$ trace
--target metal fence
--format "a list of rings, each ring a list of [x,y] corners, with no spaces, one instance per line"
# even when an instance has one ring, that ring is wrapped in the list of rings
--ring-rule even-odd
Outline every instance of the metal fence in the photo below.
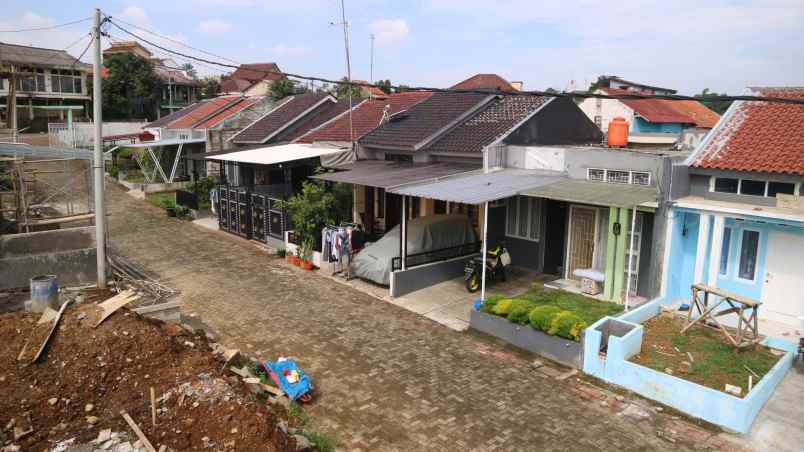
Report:
[[[90,122],[74,122],[70,128],[67,123],[48,123],[48,132],[49,142],[51,147],[92,149],[94,145],[94,123]],[[142,127],[148,123],[142,122],[107,122],[103,121],[103,132],[104,136],[137,133],[142,132]]]
[[[472,255],[480,252],[482,242],[478,241],[457,246],[407,255],[406,258],[406,269],[431,263],[443,261],[459,257]],[[401,257],[394,257],[392,260],[392,271],[397,271],[402,269],[402,262]]]

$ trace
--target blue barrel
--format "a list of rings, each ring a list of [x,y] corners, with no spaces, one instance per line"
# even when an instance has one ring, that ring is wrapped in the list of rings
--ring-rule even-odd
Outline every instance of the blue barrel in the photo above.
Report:
[[[42,312],[47,308],[58,309],[58,277],[55,275],[41,275],[30,278],[31,310],[34,312]]]

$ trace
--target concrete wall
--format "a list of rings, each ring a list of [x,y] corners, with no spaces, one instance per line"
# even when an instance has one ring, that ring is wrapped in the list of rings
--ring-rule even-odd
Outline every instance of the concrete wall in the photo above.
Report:
[[[94,233],[94,227],[82,227],[21,234],[0,235],[0,289],[21,288],[28,287],[31,277],[44,274],[57,274],[60,286],[78,285],[96,282],[97,272]]]
[[[594,121],[596,115],[601,117],[601,128],[603,132],[607,132],[609,124],[614,117],[623,117],[629,124],[633,122],[633,118],[634,114],[633,110],[618,100],[610,99],[597,99],[590,98],[582,100],[578,105],[591,121]]]
[[[422,265],[407,270],[391,272],[390,279],[390,297],[398,297],[463,275],[466,262],[477,255],[471,255],[473,256],[461,257],[445,261]]]

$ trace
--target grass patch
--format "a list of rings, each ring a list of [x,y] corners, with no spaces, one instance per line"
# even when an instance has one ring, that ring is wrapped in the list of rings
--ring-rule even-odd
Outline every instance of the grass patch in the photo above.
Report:
[[[560,290],[555,290],[547,289],[539,285],[534,285],[529,291],[524,294],[516,297],[526,299],[535,306],[554,306],[562,310],[572,312],[582,319],[587,325],[591,325],[600,319],[606,316],[615,316],[622,312],[624,308],[623,305],[599,300],[588,297],[578,294]]]
[[[664,373],[669,368],[673,375],[723,392],[726,383],[741,387],[743,397],[748,393],[748,376],[755,372],[759,377],[753,376],[753,384],[757,385],[762,377],[776,364],[780,357],[775,355],[765,346],[757,345],[754,349],[738,350],[730,344],[720,331],[701,325],[695,325],[683,335],[679,334],[685,323],[685,319],[669,314],[663,314],[644,323],[642,351],[630,360],[636,363]],[[694,358],[691,362],[688,353]]]
[[[125,177],[125,181],[133,183],[145,183],[146,179],[143,173],[138,169],[134,169],[130,170],[124,170]]]
[[[337,445],[337,440],[333,437],[315,430],[312,425],[312,421],[308,414],[304,411],[300,405],[295,402],[291,402],[287,409],[288,418],[291,425],[299,429],[301,435],[308,439],[315,449],[322,452],[334,452]]]
[[[162,208],[175,207],[175,192],[165,192],[163,193],[152,193],[146,194],[145,199],[148,202],[158,207]]]

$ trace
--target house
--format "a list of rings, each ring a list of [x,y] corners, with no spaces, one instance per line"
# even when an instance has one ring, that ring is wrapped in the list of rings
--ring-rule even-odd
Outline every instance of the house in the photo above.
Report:
[[[352,83],[359,86],[362,99],[363,98],[383,98],[387,97],[387,94],[379,88],[370,86],[369,82],[362,80],[352,80]]]
[[[221,85],[221,92],[225,94],[237,94],[249,96],[262,95],[266,95],[270,94],[270,85],[272,81],[278,80],[284,78],[284,76],[276,63],[272,62],[260,63],[242,64],[230,75],[224,78]]]
[[[677,177],[674,183],[673,207],[667,228],[672,253],[666,256],[668,270],[665,276],[666,298],[670,303],[690,302],[692,283],[702,283],[762,302],[759,312],[759,328],[771,335],[804,327],[804,216],[803,186],[804,182],[804,110],[801,106],[775,103],[736,101],[728,110],[706,138],[676,171],[688,178]],[[804,88],[760,88],[749,88],[745,94],[804,100]]]
[[[463,90],[484,90],[510,92],[521,91],[523,87],[522,81],[513,82],[509,82],[497,74],[489,73],[487,74],[476,74],[450,87],[450,89]]]
[[[73,118],[73,112],[77,112],[76,117],[87,117],[90,98],[89,83],[91,66],[81,62],[63,50],[34,47],[5,43],[0,43],[0,122],[12,128],[27,128],[31,131],[46,131],[50,122],[70,122]],[[16,119],[9,118],[8,105],[8,97],[13,94],[16,100]]]
[[[103,56],[129,53],[148,60],[152,64],[154,72],[161,81],[161,99],[157,117],[159,118],[184,108],[198,100],[200,95],[201,82],[192,78],[174,61],[168,58],[155,58],[152,52],[136,41],[119,41],[111,43],[110,47],[103,50]]]
[[[629,143],[636,144],[665,146],[675,144],[685,130],[692,129],[698,130],[701,137],[718,122],[719,116],[698,101],[675,101],[659,99],[615,99],[587,98],[579,100],[579,106],[587,115],[606,134],[608,130],[608,126],[615,117],[623,117],[629,124]],[[675,90],[630,82],[614,76],[603,77],[594,92],[598,94],[618,95],[631,94],[676,94]]]

